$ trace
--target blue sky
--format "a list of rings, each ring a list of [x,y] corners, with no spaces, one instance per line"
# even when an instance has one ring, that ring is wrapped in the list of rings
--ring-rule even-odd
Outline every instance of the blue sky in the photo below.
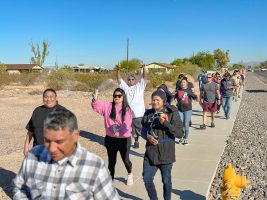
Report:
[[[231,62],[248,61],[260,61],[267,60],[267,16],[266,12],[267,0],[48,0],[44,1],[32,0],[6,0],[1,2],[0,29],[0,61],[6,63],[29,63],[31,55],[29,43],[41,41],[46,38],[50,44],[50,53],[44,66],[53,66],[57,56],[59,65],[83,63],[87,65],[108,66],[114,66],[118,61],[126,58],[126,40],[130,38],[129,58],[140,58],[146,63],[157,61],[169,63],[176,58],[188,57],[199,51],[208,51],[213,52],[214,49],[230,50]]]

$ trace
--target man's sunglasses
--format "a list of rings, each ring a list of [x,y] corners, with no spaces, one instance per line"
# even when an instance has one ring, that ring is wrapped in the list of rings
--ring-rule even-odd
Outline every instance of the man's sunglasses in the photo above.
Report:
[[[123,96],[121,95],[113,95],[113,98],[121,98]]]
[[[209,78],[213,78],[211,77],[206,77]]]

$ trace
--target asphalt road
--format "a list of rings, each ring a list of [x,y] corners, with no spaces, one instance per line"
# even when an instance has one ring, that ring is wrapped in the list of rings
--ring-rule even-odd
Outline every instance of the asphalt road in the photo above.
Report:
[[[267,71],[256,71],[254,72],[259,78],[259,79],[266,83],[267,83]],[[248,73],[252,73],[252,72],[248,72]]]

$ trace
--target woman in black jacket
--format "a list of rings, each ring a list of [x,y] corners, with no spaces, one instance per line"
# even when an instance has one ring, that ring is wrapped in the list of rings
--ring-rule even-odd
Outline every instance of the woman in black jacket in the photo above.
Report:
[[[177,110],[174,106],[165,105],[166,101],[166,95],[163,91],[157,90],[152,95],[152,108],[146,111],[142,120],[142,136],[147,140],[143,166],[143,177],[146,189],[148,193],[150,199],[158,199],[157,194],[153,180],[156,173],[158,169],[160,169],[162,178],[164,195],[165,200],[171,199],[172,183],[171,178],[171,174],[172,166],[175,161],[175,137],[181,138],[183,135],[183,126]]]

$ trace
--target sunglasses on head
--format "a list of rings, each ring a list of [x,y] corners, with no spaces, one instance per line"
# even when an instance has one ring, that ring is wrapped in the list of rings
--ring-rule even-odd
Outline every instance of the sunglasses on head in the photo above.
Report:
[[[121,95],[113,95],[113,98],[121,98],[123,96]]]

